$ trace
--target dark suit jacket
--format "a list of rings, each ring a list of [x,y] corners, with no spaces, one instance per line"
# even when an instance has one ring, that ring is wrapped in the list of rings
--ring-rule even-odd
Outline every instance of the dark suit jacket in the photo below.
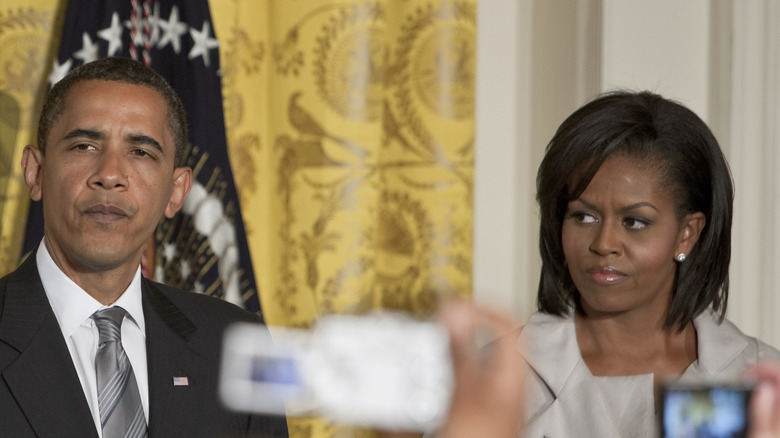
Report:
[[[222,408],[217,398],[217,381],[223,328],[232,321],[257,321],[255,316],[231,304],[214,298],[175,289],[144,279],[142,289],[146,333],[149,386],[149,437],[169,438],[176,437],[288,437],[285,417],[262,417],[228,412]],[[42,285],[33,253],[18,269],[0,280],[0,436],[16,438],[31,437],[97,437],[95,425],[69,352]],[[186,377],[189,382],[189,386],[173,386],[173,377]]]

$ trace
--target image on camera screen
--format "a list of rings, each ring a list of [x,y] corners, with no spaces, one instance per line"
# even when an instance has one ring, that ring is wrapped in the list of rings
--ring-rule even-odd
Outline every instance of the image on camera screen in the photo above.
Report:
[[[705,437],[714,438],[730,438],[745,437],[748,423],[747,410],[750,397],[750,390],[740,387],[719,387],[686,388],[669,388],[664,391],[662,419],[663,438]]]
[[[285,357],[255,357],[252,362],[251,381],[256,382],[295,385],[300,384],[300,377],[294,359]]]

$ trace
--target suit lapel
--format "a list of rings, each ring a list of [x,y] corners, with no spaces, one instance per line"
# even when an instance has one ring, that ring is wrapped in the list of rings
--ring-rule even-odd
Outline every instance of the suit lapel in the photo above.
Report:
[[[150,437],[189,436],[201,436],[204,432],[200,428],[201,420],[209,414],[203,411],[203,401],[214,396],[209,389],[214,382],[209,381],[209,361],[192,348],[189,344],[190,339],[196,330],[195,325],[164,295],[150,282],[145,280],[143,286],[144,312],[146,323],[147,359],[149,378],[149,396],[150,404],[149,425]],[[174,385],[173,377],[187,377],[187,385]]]
[[[18,352],[18,357],[0,357],[0,371],[5,382],[37,435],[44,436],[68,436],[97,437],[95,426],[71,357],[41,283],[33,253],[18,270],[9,276],[0,323],[0,342],[4,342]]]

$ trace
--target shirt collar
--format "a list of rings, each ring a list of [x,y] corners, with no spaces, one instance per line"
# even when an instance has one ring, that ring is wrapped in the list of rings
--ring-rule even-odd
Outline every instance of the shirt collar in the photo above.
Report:
[[[748,345],[747,339],[735,325],[726,319],[719,323],[719,317],[711,309],[707,309],[693,320],[697,335],[698,357],[697,363],[704,371],[706,375],[717,376],[739,356]]]
[[[582,358],[577,342],[572,311],[566,316],[556,316],[538,312],[532,315],[520,334],[527,351],[527,361],[553,394],[558,395]],[[719,321],[718,317],[712,310],[707,309],[695,318],[693,322],[696,331],[698,359],[693,363],[707,375],[717,376],[737,358],[748,345],[744,335],[728,320]]]
[[[582,360],[575,333],[573,313],[563,316],[558,316],[537,312],[531,316],[521,332],[522,343],[527,350],[526,358],[529,364],[555,395],[559,394],[568,379],[578,363]]]
[[[96,300],[68,277],[56,264],[49,253],[44,239],[41,243],[36,254],[36,260],[40,277],[46,294],[64,337],[68,339],[83,322],[89,318],[96,311],[106,307]],[[139,266],[129,286],[112,306],[120,306],[127,311],[131,319],[145,335],[145,321],[143,315],[141,287],[141,270]]]

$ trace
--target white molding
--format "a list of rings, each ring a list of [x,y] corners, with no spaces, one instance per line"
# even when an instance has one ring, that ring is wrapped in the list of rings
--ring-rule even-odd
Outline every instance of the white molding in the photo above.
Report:
[[[776,289],[780,284],[780,179],[778,175],[780,168],[780,87],[778,83],[780,72],[780,11],[780,6],[775,0],[768,3],[767,25],[769,32],[767,36],[770,62],[767,75],[766,92],[770,100],[765,118],[767,129],[767,140],[762,146],[767,149],[767,157],[765,170],[768,177],[766,182],[767,192],[765,199],[767,203],[763,205],[771,209],[766,220],[771,227],[772,233],[771,246],[765,249],[765,286],[762,290],[762,323],[760,337],[775,346],[780,346],[780,325],[777,317],[780,312],[780,298]]]
[[[533,196],[533,190],[526,182],[530,150],[529,144],[530,106],[530,58],[531,24],[530,1],[479,1],[477,19],[477,60],[474,204],[474,259],[473,295],[475,301],[519,319],[528,307],[523,294],[523,279],[530,275],[524,249],[530,222],[522,213],[523,208]]]
[[[576,102],[580,105],[591,99],[601,91],[603,46],[602,36],[603,18],[603,0],[577,0],[577,27],[576,31],[577,37],[576,44],[577,68],[575,72],[576,76]]]
[[[732,244],[731,284],[728,315],[744,332],[760,338],[773,345],[780,345],[779,327],[775,322],[779,309],[776,288],[780,279],[780,235],[778,231],[780,207],[776,207],[780,190],[777,174],[780,164],[777,151],[779,135],[777,125],[780,96],[777,85],[778,63],[777,24],[780,19],[778,6],[773,0],[757,0],[748,2],[734,2],[734,25],[731,101],[731,125],[727,157],[730,163],[736,189],[734,222]]]

